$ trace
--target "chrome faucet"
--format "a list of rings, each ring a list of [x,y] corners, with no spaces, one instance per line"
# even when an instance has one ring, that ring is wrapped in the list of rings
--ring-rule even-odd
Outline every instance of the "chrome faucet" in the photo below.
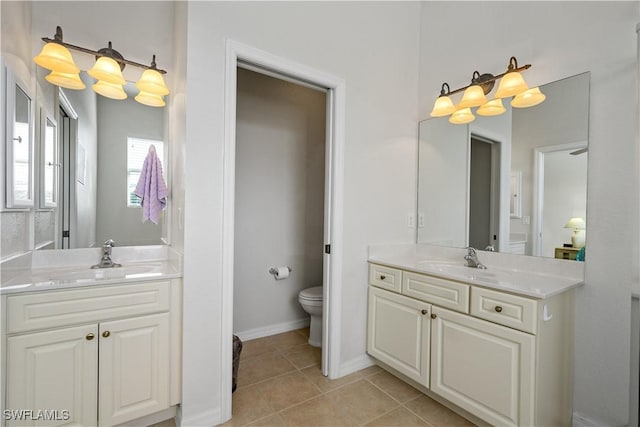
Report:
[[[121,264],[115,263],[112,261],[111,256],[112,248],[116,245],[113,239],[107,239],[102,246],[102,255],[99,263],[91,267],[92,269],[107,268],[121,267]]]
[[[488,268],[485,265],[480,262],[477,256],[477,251],[475,248],[471,247],[467,247],[467,255],[464,256],[464,258],[467,262],[466,266],[473,268],[484,269]]]

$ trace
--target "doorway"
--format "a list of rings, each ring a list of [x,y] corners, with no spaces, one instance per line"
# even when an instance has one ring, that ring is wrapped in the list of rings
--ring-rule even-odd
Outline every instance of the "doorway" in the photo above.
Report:
[[[61,153],[60,171],[58,175],[60,192],[59,196],[60,206],[58,210],[57,227],[56,232],[57,236],[56,249],[69,249],[76,248],[76,235],[77,213],[75,209],[76,203],[76,161],[77,139],[78,116],[70,102],[61,89],[59,95],[59,135],[58,139],[59,143],[58,153]]]
[[[500,193],[499,189],[500,179],[500,156],[499,143],[473,134],[472,133],[470,143],[469,204],[469,228],[468,245],[478,249],[494,250],[498,249],[499,209]]]
[[[225,93],[225,122],[223,212],[223,241],[221,337],[220,345],[221,357],[220,405],[222,419],[229,419],[231,414],[233,310],[234,276],[235,204],[237,68],[250,66],[261,73],[299,84],[325,88],[327,92],[326,99],[325,201],[324,206],[324,242],[323,267],[322,364],[323,374],[333,378],[339,377],[341,292],[342,223],[343,187],[345,97],[346,87],[344,79],[232,40],[226,41]]]

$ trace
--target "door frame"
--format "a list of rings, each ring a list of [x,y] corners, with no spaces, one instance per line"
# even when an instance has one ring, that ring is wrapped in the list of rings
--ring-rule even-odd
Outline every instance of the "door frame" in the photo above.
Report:
[[[342,256],[343,246],[342,242],[344,178],[344,136],[346,105],[346,82],[342,78],[308,66],[270,53],[231,39],[226,39],[224,119],[223,199],[222,262],[221,340],[220,345],[221,358],[220,375],[221,419],[225,420],[231,418],[232,353],[233,317],[235,181],[237,70],[239,63],[249,63],[271,72],[316,86],[327,88],[327,143],[325,165],[325,244],[331,244],[330,255],[324,254],[323,326],[322,355],[323,372],[331,378],[339,377],[340,360],[341,322]]]

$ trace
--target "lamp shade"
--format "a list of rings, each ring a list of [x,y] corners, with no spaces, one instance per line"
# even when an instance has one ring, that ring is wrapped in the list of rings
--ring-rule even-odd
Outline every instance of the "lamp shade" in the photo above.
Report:
[[[112,58],[105,56],[99,58],[91,69],[87,71],[88,74],[98,80],[118,85],[123,85],[126,83],[122,75],[120,64]]]
[[[112,99],[121,100],[126,99],[127,95],[122,86],[122,85],[115,84],[100,80],[95,84],[92,87],[95,92],[101,95]]]
[[[504,107],[501,99],[494,99],[480,106],[476,111],[477,114],[483,116],[496,116],[502,114],[506,111],[506,108]]]
[[[76,90],[81,90],[87,88],[80,78],[78,73],[63,73],[61,72],[53,71],[44,77],[49,83],[65,88]]]
[[[478,85],[472,85],[465,90],[462,100],[459,104],[459,108],[476,107],[487,103],[487,99],[482,88]]]
[[[145,105],[155,107],[164,107],[166,104],[162,97],[162,96],[142,91],[140,91],[138,95],[133,98],[138,102]]]
[[[34,62],[43,68],[62,73],[79,73],[80,69],[75,63],[68,49],[64,46],[58,43],[50,42],[44,46],[39,54],[34,58]]]
[[[446,96],[441,96],[436,99],[432,112],[429,114],[433,117],[441,117],[446,116],[453,113],[456,109],[450,97]]]
[[[539,104],[543,102],[547,97],[540,91],[539,87],[535,87],[517,95],[514,98],[511,102],[511,106],[518,108],[524,108],[534,106]]]
[[[512,71],[514,72],[509,72],[502,77],[497,91],[494,98],[502,98],[514,96],[523,92],[527,90],[528,87],[522,76],[520,72]]]
[[[464,124],[469,123],[475,120],[475,116],[471,112],[470,108],[463,108],[458,110],[449,118],[449,122],[453,124]]]
[[[170,92],[164,81],[162,74],[156,70],[152,69],[145,70],[140,79],[136,84],[136,86],[140,91],[145,92],[149,94],[161,95],[166,95]]]
[[[578,230],[582,230],[586,229],[586,224],[584,219],[580,217],[574,217],[573,219],[572,217],[564,227],[565,228],[575,229]]]

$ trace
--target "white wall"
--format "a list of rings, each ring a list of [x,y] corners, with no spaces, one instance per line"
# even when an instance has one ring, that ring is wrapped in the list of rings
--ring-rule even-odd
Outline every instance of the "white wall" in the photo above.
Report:
[[[598,425],[625,425],[628,419],[630,348],[630,311],[631,291],[637,291],[637,240],[631,230],[637,230],[637,183],[635,126],[637,122],[636,91],[636,44],[634,29],[639,15],[638,2],[450,2],[430,2],[423,5],[422,21],[420,81],[419,88],[421,117],[427,117],[442,82],[447,81],[453,86],[463,85],[474,69],[483,72],[503,72],[510,56],[516,55],[521,62],[534,64],[525,74],[530,85],[537,85],[591,70],[587,235],[590,239],[586,263],[586,285],[577,291],[574,410],[578,414],[595,420]],[[443,34],[447,35],[447,43],[438,42]],[[454,21],[441,17],[455,17]]]
[[[298,294],[303,288],[322,285],[323,261],[325,112],[326,108],[326,94],[321,92],[246,70],[238,69],[236,145],[235,249],[234,268],[234,334],[263,334],[271,328],[308,321],[308,316],[302,309],[298,301]],[[289,266],[293,270],[288,279],[276,281],[268,271],[270,267]]]
[[[186,175],[186,221],[185,225],[183,407],[184,420],[197,420],[199,424],[219,422],[220,399],[220,356],[217,350],[220,337],[222,199],[223,173],[225,39],[230,38],[344,78],[346,82],[345,185],[342,288],[342,338],[340,359],[344,365],[362,361],[365,355],[367,267],[367,245],[377,242],[412,242],[415,231],[407,227],[407,214],[415,210],[416,124],[419,3],[337,2],[332,3],[316,2],[193,2],[189,3],[188,40]]]
[[[127,137],[165,141],[164,128],[164,109],[142,105],[131,98],[124,100],[114,100],[99,96],[97,102],[98,127],[97,132],[98,141],[97,172],[97,205],[96,240],[99,245],[107,239],[113,239],[118,246],[145,245],[154,245],[161,244],[162,224],[165,220],[165,210],[162,214],[158,225],[147,220],[142,224],[142,209],[138,207],[127,207],[127,156],[128,152]],[[166,156],[161,161],[164,170],[166,166]]]

